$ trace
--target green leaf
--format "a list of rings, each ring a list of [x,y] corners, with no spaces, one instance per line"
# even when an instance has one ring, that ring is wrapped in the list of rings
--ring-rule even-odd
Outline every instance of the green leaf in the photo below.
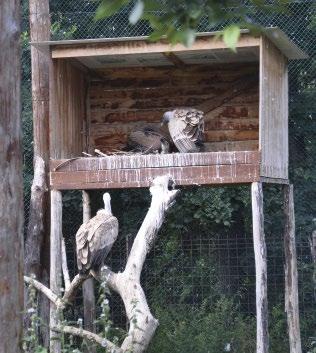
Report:
[[[161,9],[161,4],[158,2],[154,0],[146,0],[144,1],[145,9],[143,10],[148,11],[160,11]]]
[[[129,16],[129,22],[133,25],[135,25],[142,16],[144,11],[144,3],[142,0],[138,0],[135,4],[135,5],[132,10]]]
[[[223,39],[228,48],[233,49],[231,50],[236,51],[236,46],[240,36],[240,28],[238,25],[234,24],[225,28],[223,32]]]
[[[148,38],[149,41],[154,42],[160,39],[164,35],[166,31],[163,29],[159,29],[161,30],[156,30],[151,33]]]
[[[183,44],[187,47],[191,47],[193,44],[195,40],[196,36],[196,31],[193,29],[189,28],[185,30],[184,31],[183,36],[184,34],[184,39]]]
[[[167,35],[168,40],[170,41],[172,45],[174,45],[178,43],[181,43],[187,47],[191,47],[195,40],[196,34],[195,30],[191,28],[180,29],[176,29],[173,27]]]
[[[100,20],[108,17],[116,13],[117,12],[125,5],[130,1],[127,0],[103,0],[97,9],[95,16],[95,20]]]
[[[200,7],[195,6],[190,9],[189,10],[189,14],[190,18],[194,19],[195,20],[199,19],[202,14],[202,8]]]

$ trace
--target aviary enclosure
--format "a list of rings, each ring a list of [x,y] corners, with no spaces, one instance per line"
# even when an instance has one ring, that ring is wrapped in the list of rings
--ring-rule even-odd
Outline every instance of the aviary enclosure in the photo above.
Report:
[[[70,282],[66,264],[62,233],[62,190],[84,190],[84,222],[90,218],[89,198],[86,190],[151,187],[152,203],[131,247],[125,270],[116,274],[106,267],[100,276],[123,298],[129,324],[128,333],[121,347],[88,331],[84,332],[85,337],[118,352],[144,352],[154,334],[159,321],[152,316],[140,283],[142,267],[161,226],[167,210],[174,202],[178,193],[174,186],[245,184],[251,186],[256,286],[257,353],[268,353],[267,260],[263,221],[263,202],[262,183],[283,184],[285,207],[285,297],[291,352],[301,352],[299,321],[293,194],[293,189],[288,180],[288,88],[287,59],[301,59],[307,56],[277,28],[271,28],[259,37],[253,37],[246,30],[242,35],[235,53],[227,49],[221,40],[216,39],[216,33],[201,33],[192,47],[188,48],[178,45],[171,47],[166,42],[151,43],[140,37],[113,40],[106,39],[33,43],[35,47],[50,57],[50,128],[49,135],[50,157],[51,223],[51,267],[50,290],[34,280],[26,279],[51,299],[51,338],[59,331],[78,334],[75,328],[59,326],[59,315],[76,290],[90,275],[78,275]],[[173,108],[189,106],[202,110],[205,114],[204,152],[145,155],[125,155],[117,152],[123,149],[131,131],[144,125],[158,126],[164,112]],[[61,350],[58,340],[51,340],[51,352],[57,353]],[[65,292],[60,300],[61,274],[63,270]],[[91,157],[95,150],[101,151],[102,156]]]

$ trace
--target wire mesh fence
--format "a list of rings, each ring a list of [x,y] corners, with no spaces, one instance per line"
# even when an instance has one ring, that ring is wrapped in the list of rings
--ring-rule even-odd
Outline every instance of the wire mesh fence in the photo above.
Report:
[[[237,336],[242,336],[237,327],[243,328],[245,341],[252,341],[246,334],[253,334],[255,307],[255,282],[253,248],[251,230],[250,190],[244,187],[186,189],[170,215],[159,239],[146,263],[142,279],[151,306],[161,322],[161,328],[155,340],[152,351],[167,351],[171,346],[174,352],[190,352],[190,341],[200,336],[207,342],[218,337],[229,343],[230,337],[235,337],[240,347],[247,347]],[[315,138],[316,126],[314,117],[316,104],[315,95],[316,60],[315,56],[316,14],[314,1],[295,1],[290,5],[290,14],[270,13],[272,14],[252,13],[253,21],[266,26],[278,26],[310,56],[307,60],[289,63],[290,120],[290,179],[294,183],[295,197],[296,228],[299,274],[299,290],[302,337],[305,352],[312,352],[313,328],[316,324],[315,304],[316,300],[315,283],[313,277],[314,267],[309,239],[316,226],[316,176],[315,159],[316,145]],[[272,352],[288,352],[284,311],[284,273],[282,195],[280,186],[265,187],[265,223],[268,251],[269,303]],[[106,20],[95,22],[94,17],[97,2],[82,0],[61,1],[50,0],[52,31],[52,40],[110,37],[122,37],[147,35],[151,30],[144,20],[131,27],[128,21],[128,8]],[[131,243],[149,203],[149,196],[146,190],[116,191],[112,192],[114,214],[118,215],[121,231],[111,257],[112,265],[115,270],[121,270],[125,263]],[[22,70],[22,113],[24,136],[25,213],[28,214],[30,186],[33,165],[30,57],[28,41],[28,0],[23,1],[22,27],[23,31]],[[65,192],[64,197],[64,235],[67,240],[68,253],[73,274],[76,270],[74,258],[74,235],[81,223],[80,192]],[[117,325],[124,327],[126,320],[120,298],[114,298],[113,304]],[[215,30],[204,19],[200,24],[199,31]],[[92,194],[94,207],[97,208],[101,198],[98,192]],[[225,326],[225,314],[227,320],[236,321],[239,325]],[[175,338],[184,342],[183,346],[174,343]],[[214,336],[204,333],[214,330]],[[72,315],[83,315],[80,310]]]

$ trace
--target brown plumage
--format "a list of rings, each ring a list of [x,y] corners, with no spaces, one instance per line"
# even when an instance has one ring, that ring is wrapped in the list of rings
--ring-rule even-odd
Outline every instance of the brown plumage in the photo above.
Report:
[[[170,135],[174,143],[179,151],[183,153],[194,152],[200,151],[203,144],[204,122],[204,114],[203,112],[193,108],[180,108],[172,111],[166,112],[163,117],[162,123],[168,123],[168,127]]]
[[[79,273],[87,273],[92,270],[97,272],[102,266],[106,257],[110,251],[118,235],[118,223],[117,218],[112,215],[110,201],[110,195],[106,192],[103,197],[105,207],[97,212],[96,216],[92,218],[87,222],[81,225],[76,235],[77,262]]]
[[[170,142],[162,132],[151,127],[145,127],[131,132],[128,138],[127,149],[135,152],[139,152],[148,154],[151,153],[168,153],[170,149]]]

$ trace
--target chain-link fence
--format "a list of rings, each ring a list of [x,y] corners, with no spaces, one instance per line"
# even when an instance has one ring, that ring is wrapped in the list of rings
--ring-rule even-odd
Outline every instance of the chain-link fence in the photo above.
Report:
[[[244,347],[237,352],[247,352],[247,343],[254,341],[255,286],[253,249],[251,231],[251,217],[249,187],[238,187],[186,189],[179,199],[176,207],[170,214],[161,236],[147,262],[142,278],[152,309],[162,324],[150,351],[192,352],[191,341],[195,342],[194,351],[224,352],[227,347],[234,351],[234,346]],[[290,92],[290,177],[295,189],[296,228],[299,274],[299,287],[302,337],[305,352],[315,352],[312,341],[315,335],[316,315],[315,311],[316,295],[310,239],[316,224],[316,171],[315,164],[316,142],[315,138],[316,126],[314,118],[316,103],[315,89],[316,65],[315,53],[316,27],[316,14],[314,1],[295,1],[291,4],[289,14],[274,14],[252,13],[253,20],[265,26],[278,26],[309,55],[308,59],[290,63],[289,76]],[[288,352],[284,306],[284,281],[282,201],[281,187],[265,186],[265,224],[268,249],[271,352]],[[94,17],[97,2],[82,0],[59,1],[50,0],[52,39],[70,39],[137,36],[149,34],[150,28],[145,21],[132,26],[128,23],[128,9],[106,20],[95,22]],[[112,194],[114,212],[119,218],[121,234],[112,255],[114,269],[121,269],[125,262],[132,239],[145,213],[149,200],[147,190],[115,190]],[[23,51],[22,56],[23,78],[22,90],[23,98],[25,203],[26,215],[28,211],[30,183],[32,176],[32,130],[30,56],[28,41],[28,5],[26,0],[23,5]],[[65,192],[64,197],[64,234],[67,240],[70,261],[74,266],[73,236],[81,223],[80,192]],[[117,324],[124,327],[125,319],[119,298],[115,298],[113,304]],[[213,30],[204,19],[199,26],[201,31]],[[93,205],[97,208],[101,195],[95,191]],[[219,340],[227,342],[228,346],[215,346]],[[198,336],[202,341],[196,346]],[[77,310],[76,315],[81,315],[81,310]]]

